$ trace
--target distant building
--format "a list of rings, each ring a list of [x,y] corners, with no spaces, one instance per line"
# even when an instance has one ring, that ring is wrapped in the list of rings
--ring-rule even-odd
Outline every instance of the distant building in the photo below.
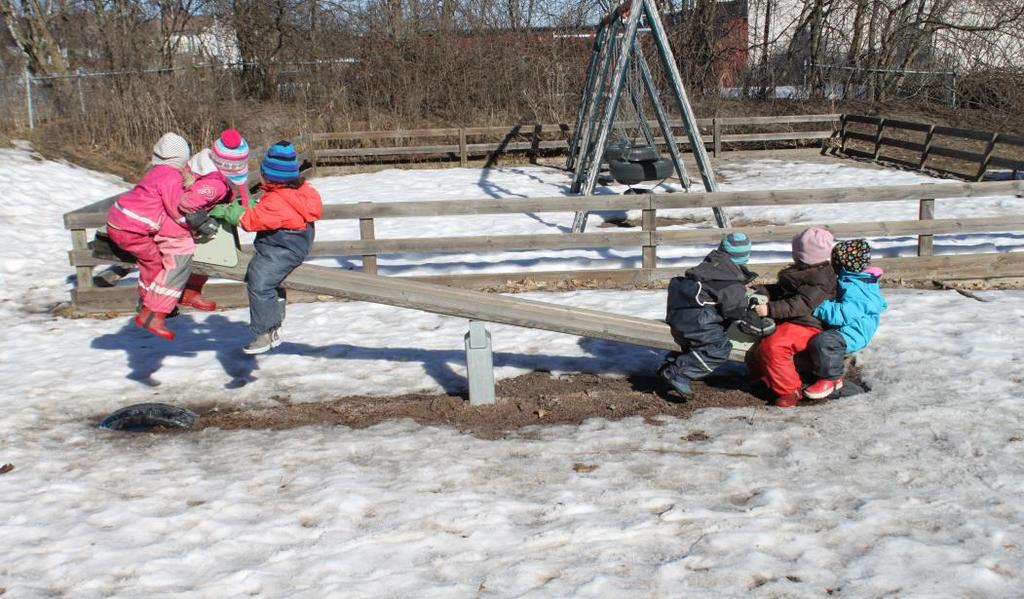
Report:
[[[213,17],[193,16],[186,23],[182,30],[171,34],[168,42],[175,54],[192,56],[205,60],[226,63],[236,63],[240,58],[235,31],[232,27]]]

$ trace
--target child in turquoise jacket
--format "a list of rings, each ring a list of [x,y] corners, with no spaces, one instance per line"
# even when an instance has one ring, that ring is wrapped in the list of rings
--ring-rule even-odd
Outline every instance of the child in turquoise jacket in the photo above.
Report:
[[[808,351],[814,369],[813,374],[820,379],[804,389],[804,397],[810,399],[825,398],[843,387],[844,359],[846,354],[858,351],[866,347],[879,327],[881,313],[888,307],[880,291],[879,280],[883,274],[881,269],[868,266],[870,259],[870,247],[865,239],[843,241],[835,245],[832,252],[833,265],[838,273],[838,286],[836,300],[826,300],[814,310],[813,315],[830,328],[815,336],[808,344]]]

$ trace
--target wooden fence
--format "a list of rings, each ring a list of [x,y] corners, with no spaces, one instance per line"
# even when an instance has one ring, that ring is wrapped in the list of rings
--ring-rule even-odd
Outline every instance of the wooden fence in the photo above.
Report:
[[[1017,172],[1024,171],[1024,136],[943,126],[877,117],[844,114],[841,120],[839,152],[849,156],[898,165],[917,170],[930,171],[974,181],[982,181],[991,167],[1011,170],[1010,178],[1016,178]]]
[[[991,232],[1024,231],[1024,213],[994,217],[934,219],[935,201],[956,198],[1024,194],[1024,181],[937,184],[821,189],[748,191],[689,194],[677,193],[606,196],[524,198],[335,204],[325,205],[323,220],[359,220],[360,240],[316,241],[311,256],[362,256],[365,272],[377,273],[377,256],[404,252],[431,253],[580,248],[639,247],[642,267],[550,272],[516,272],[415,278],[463,287],[488,288],[519,280],[545,281],[586,280],[621,285],[649,283],[680,274],[684,267],[657,267],[658,247],[715,243],[721,236],[723,229],[657,230],[658,209],[799,205],[904,201],[919,201],[919,218],[914,220],[818,224],[830,228],[837,237],[918,236],[918,257],[878,260],[893,279],[1024,277],[1024,252],[934,256],[933,235]],[[515,235],[376,239],[376,219],[412,217],[567,212],[582,210],[641,210],[642,225],[639,231]],[[80,311],[97,312],[131,309],[135,301],[134,289],[124,287],[100,288],[93,284],[93,267],[111,263],[95,259],[88,247],[89,231],[103,225],[111,198],[64,215],[65,228],[71,231],[73,247],[69,257],[79,282],[72,296]],[[728,230],[744,231],[754,242],[786,240],[807,225],[742,226]],[[227,306],[244,304],[244,287],[226,285],[210,287],[210,295]],[[783,264],[758,264],[756,270],[771,278]]]
[[[458,160],[463,167],[473,158],[485,157],[489,160],[510,152],[525,153],[533,160],[542,154],[560,153],[568,148],[568,141],[573,132],[571,124],[522,124],[510,126],[419,129],[404,130],[313,133],[306,136],[314,166],[381,158],[436,159]],[[786,141],[803,142],[828,140],[836,135],[840,114],[820,114],[759,117],[719,118],[698,119],[698,125],[708,133],[701,137],[717,157],[729,144],[772,143]],[[679,147],[688,147],[689,143],[682,131],[682,120],[670,121]],[[726,129],[740,128],[747,129],[773,127],[774,131],[725,133]],[[650,121],[653,130],[657,131],[657,122]],[[665,141],[658,136],[657,142],[663,146]]]

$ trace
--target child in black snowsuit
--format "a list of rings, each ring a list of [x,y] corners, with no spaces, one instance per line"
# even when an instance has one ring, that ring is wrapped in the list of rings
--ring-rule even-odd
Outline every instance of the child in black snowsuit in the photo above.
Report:
[[[668,290],[666,322],[670,325],[674,337],[681,347],[681,353],[671,354],[659,370],[659,374],[684,398],[691,397],[690,381],[705,378],[728,359],[732,346],[725,332],[734,320],[746,319],[757,328],[768,325],[750,311],[746,286],[758,276],[743,266],[748,262],[751,245],[746,234],[737,232],[723,236],[720,246],[708,254],[702,263],[687,271],[684,276],[672,278]]]

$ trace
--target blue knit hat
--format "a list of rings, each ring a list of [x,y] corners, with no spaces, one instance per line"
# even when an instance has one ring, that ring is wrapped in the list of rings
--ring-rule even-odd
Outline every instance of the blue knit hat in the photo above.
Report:
[[[300,164],[294,147],[289,141],[280,141],[271,146],[261,162],[261,174],[266,181],[277,183],[289,183],[298,179],[300,171]]]
[[[751,248],[751,243],[747,235],[741,232],[735,232],[724,235],[718,249],[728,254],[732,261],[739,265],[745,265],[749,260]]]

